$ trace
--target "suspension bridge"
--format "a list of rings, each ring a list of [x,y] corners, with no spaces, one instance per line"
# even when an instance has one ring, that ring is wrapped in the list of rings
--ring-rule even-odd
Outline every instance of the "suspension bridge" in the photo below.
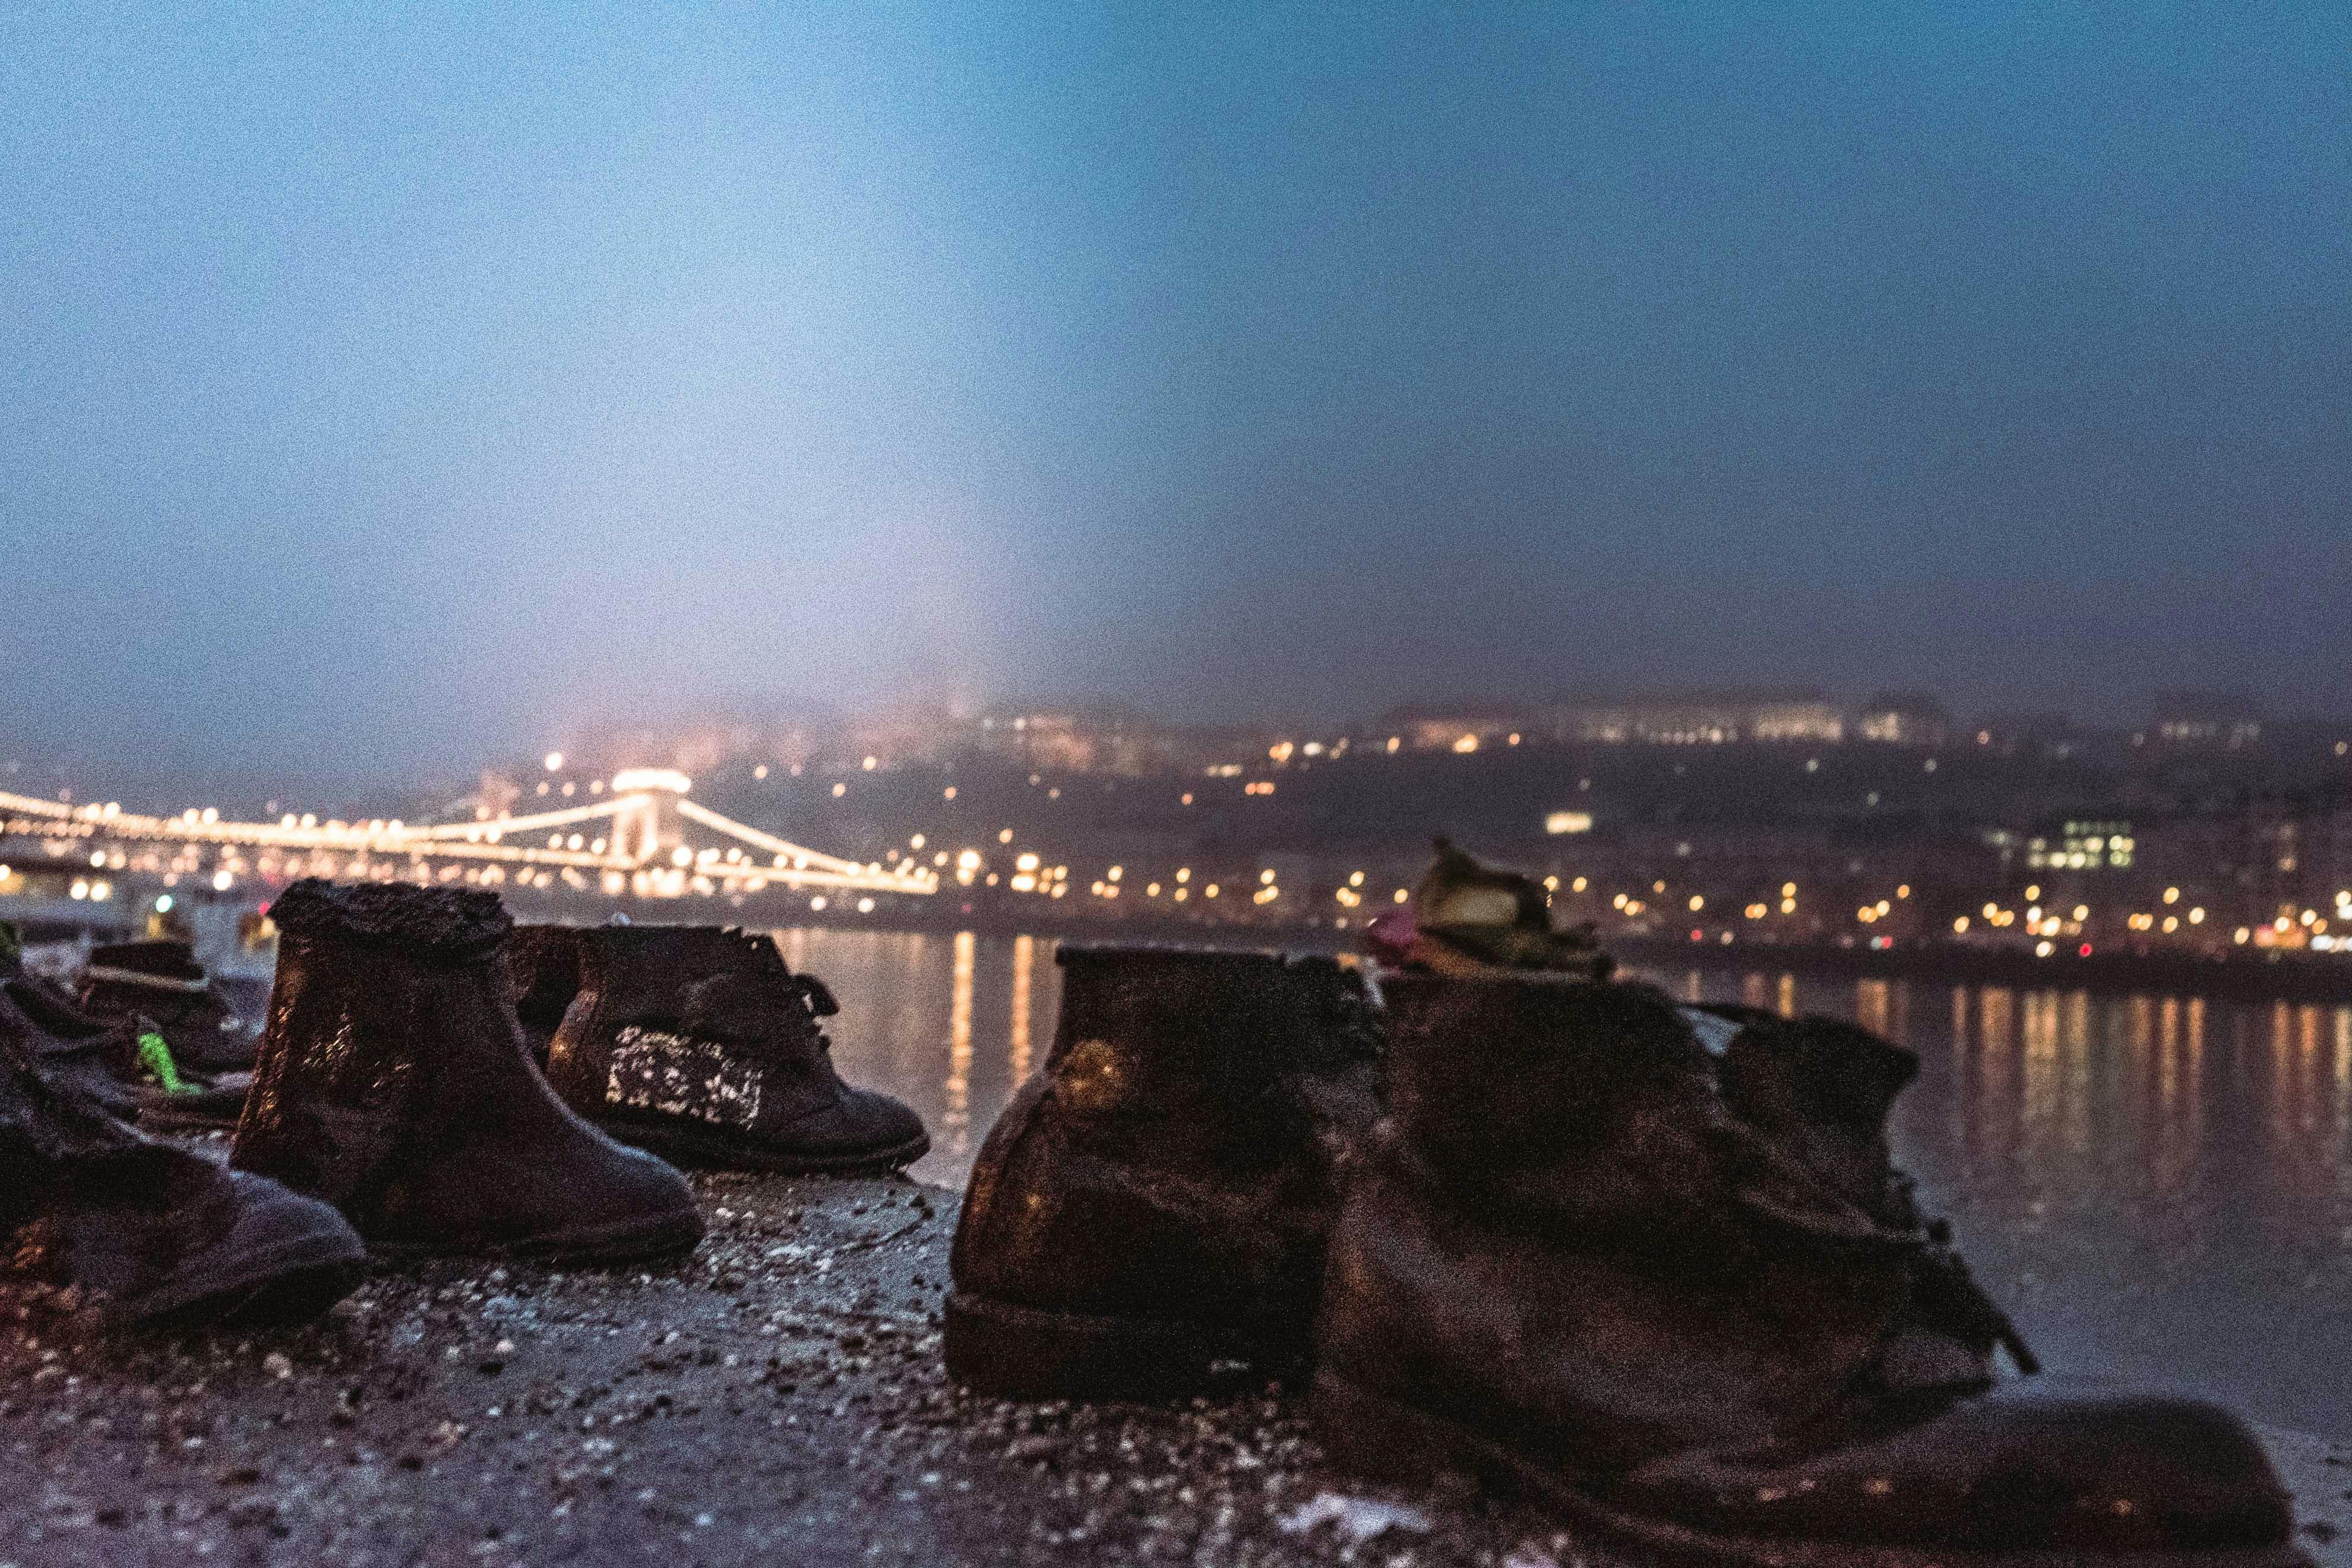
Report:
[[[804,847],[727,817],[688,798],[693,781],[677,770],[645,768],[618,772],[603,799],[521,816],[478,814],[472,820],[411,825],[399,820],[326,821],[289,814],[274,822],[239,822],[193,808],[173,817],[123,811],[117,803],[76,805],[0,792],[0,838],[37,839],[51,867],[207,879],[221,891],[252,877],[278,881],[304,876],[572,889],[654,898],[759,892],[771,888],[922,895],[938,891],[938,873],[910,859],[862,863]]]

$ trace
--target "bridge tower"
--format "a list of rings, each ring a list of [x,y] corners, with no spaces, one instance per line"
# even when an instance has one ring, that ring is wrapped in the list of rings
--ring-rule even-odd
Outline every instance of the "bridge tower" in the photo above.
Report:
[[[628,769],[614,774],[611,786],[617,799],[610,841],[613,855],[646,869],[667,865],[669,853],[683,842],[677,802],[691,789],[691,779],[674,769]]]

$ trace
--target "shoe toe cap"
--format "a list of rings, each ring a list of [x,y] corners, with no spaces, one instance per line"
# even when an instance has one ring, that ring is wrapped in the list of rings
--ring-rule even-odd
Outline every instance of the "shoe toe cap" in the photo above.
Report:
[[[790,1140],[794,1151],[812,1159],[849,1160],[905,1152],[908,1161],[917,1157],[928,1147],[927,1132],[921,1119],[912,1109],[891,1096],[868,1089],[846,1089],[817,1113],[802,1118],[790,1128]]]
[[[1621,1501],[1628,1508],[1719,1534],[1964,1547],[1976,1550],[2121,1552],[2262,1547],[2284,1542],[2293,1528],[2290,1502],[2252,1432],[2224,1410],[2188,1399],[2070,1392],[2062,1388],[1994,1393],[1893,1435],[1780,1463],[1768,1457],[1676,1456],[1644,1468],[1627,1481]]]
[[[226,1171],[231,1217],[226,1232],[183,1259],[175,1268],[142,1295],[121,1304],[124,1315],[132,1321],[258,1319],[298,1321],[325,1310],[355,1284],[367,1257],[361,1237],[334,1207],[248,1172]]]

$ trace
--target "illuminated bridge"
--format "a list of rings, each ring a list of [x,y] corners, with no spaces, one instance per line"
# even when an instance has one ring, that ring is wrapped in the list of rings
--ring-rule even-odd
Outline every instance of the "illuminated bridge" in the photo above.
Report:
[[[123,811],[116,803],[76,805],[0,792],[0,837],[41,839],[52,868],[203,878],[223,891],[250,875],[284,879],[306,876],[573,889],[647,897],[810,889],[929,896],[938,889],[937,873],[910,860],[863,864],[800,846],[726,817],[688,799],[692,780],[671,769],[634,769],[616,773],[608,795],[590,804],[530,814],[425,825],[382,820],[346,823],[288,815],[274,822],[231,822],[208,810],[159,817]]]

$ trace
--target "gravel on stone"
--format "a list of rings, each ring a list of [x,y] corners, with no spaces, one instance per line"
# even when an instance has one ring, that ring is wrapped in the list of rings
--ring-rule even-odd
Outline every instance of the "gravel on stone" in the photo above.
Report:
[[[0,1284],[0,1566],[188,1564],[923,1563],[1475,1564],[1482,1568],[1596,1568],[1624,1561],[1526,1508],[1463,1493],[1415,1494],[1363,1486],[1326,1466],[1292,1391],[1264,1384],[1170,1405],[1018,1404],[979,1398],[950,1385],[941,1365],[939,1326],[957,1197],[908,1181],[697,1176],[710,1235],[685,1259],[612,1272],[457,1260],[379,1268],[324,1321],[298,1330],[157,1336],[109,1332],[93,1305],[41,1287]],[[2342,1447],[2287,1436],[2298,1492],[2352,1490]],[[2332,1564],[2341,1542],[2315,1535],[2305,1543]]]

